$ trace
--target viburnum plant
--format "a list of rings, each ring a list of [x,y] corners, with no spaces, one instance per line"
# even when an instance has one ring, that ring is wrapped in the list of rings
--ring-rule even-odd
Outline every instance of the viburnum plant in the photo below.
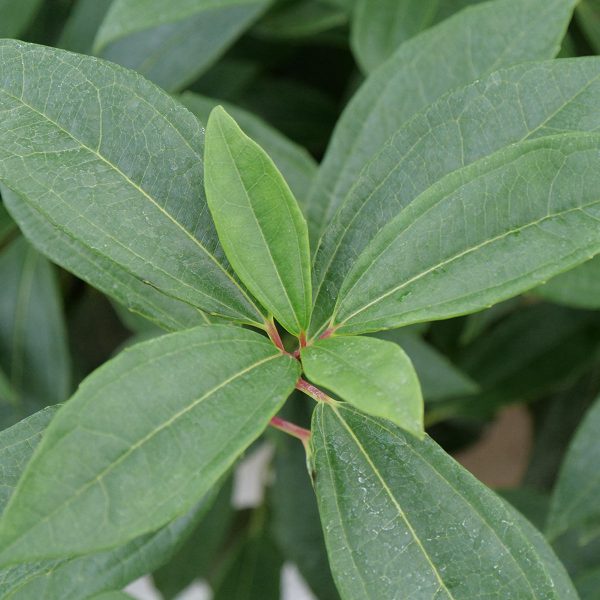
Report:
[[[596,57],[554,60],[575,4],[565,0],[497,0],[462,12],[405,43],[381,64],[367,51],[363,63],[373,71],[345,109],[311,190],[288,183],[268,153],[247,135],[223,107],[213,108],[205,127],[194,114],[194,97],[173,97],[136,72],[97,58],[14,40],[0,41],[0,177],[5,206],[24,234],[44,255],[170,333],[127,348],[86,378],[67,403],[41,411],[0,434],[1,471],[0,578],[5,598],[86,598],[123,586],[133,577],[160,566],[152,557],[168,555],[207,511],[236,461],[270,425],[300,440],[317,500],[331,571],[343,600],[418,598],[577,598],[577,592],[545,537],[505,501],[474,478],[424,433],[424,401],[414,365],[400,346],[377,332],[473,313],[534,288],[600,253],[600,60]],[[569,505],[582,477],[566,467],[551,504],[548,533],[552,537],[591,517]],[[279,412],[300,400],[295,390],[315,400],[310,430]],[[96,43],[123,37],[115,18],[106,21]],[[579,439],[592,436],[589,423]],[[574,447],[571,464],[581,466]]]

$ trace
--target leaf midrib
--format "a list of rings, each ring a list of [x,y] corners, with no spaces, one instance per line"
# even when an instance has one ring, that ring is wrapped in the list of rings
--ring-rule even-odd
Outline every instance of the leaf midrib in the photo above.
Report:
[[[103,480],[107,474],[111,472],[134,452],[142,447],[159,433],[170,426],[205,400],[234,381],[250,372],[254,369],[274,359],[279,358],[283,355],[279,352],[260,360],[232,375],[183,408],[132,445],[97,475],[82,486],[66,500],[62,502],[27,530],[28,532],[47,522],[57,513],[72,503],[88,489]],[[195,348],[214,344],[219,342],[214,340],[190,345],[156,357],[135,366],[136,369],[176,354]],[[2,555],[27,534],[27,532],[13,539],[11,543],[2,550]],[[132,371],[128,370],[118,378],[111,380],[108,385],[112,385],[124,377],[130,375]],[[92,401],[102,392],[103,386],[97,390],[87,401]],[[4,511],[5,515],[11,507],[13,503],[9,502]],[[242,341],[252,343],[252,341],[247,339]],[[17,495],[15,490],[12,499]],[[237,340],[226,340],[234,342]]]

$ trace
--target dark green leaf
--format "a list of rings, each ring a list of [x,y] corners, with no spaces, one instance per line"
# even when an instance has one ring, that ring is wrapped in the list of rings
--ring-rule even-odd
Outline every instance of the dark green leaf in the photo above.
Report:
[[[495,0],[463,12],[403,44],[393,56],[367,80],[349,104],[338,123],[319,174],[312,189],[309,205],[309,219],[321,233],[356,181],[356,175],[392,134],[413,115],[448,91],[465,85],[497,69],[525,61],[553,58],[558,51],[576,0]],[[552,78],[547,78],[543,83],[548,86]],[[442,151],[446,159],[451,155],[446,151]],[[434,166],[433,161],[427,161],[428,166]],[[494,134],[502,133],[494,128]]]
[[[358,179],[353,175],[354,186],[322,239],[315,261],[315,312],[311,329],[317,331],[330,315],[344,277],[355,263],[356,259],[378,232],[416,198],[437,184],[441,190],[441,180],[450,173],[468,173],[465,169],[472,168],[468,177],[476,177],[476,164],[487,157],[497,155],[499,159],[509,146],[535,138],[563,133],[594,130],[600,127],[600,118],[596,107],[600,92],[600,59],[593,58],[527,64],[496,72],[484,79],[444,96],[399,129],[364,170]]]
[[[0,246],[9,234],[13,232],[15,228],[15,224],[9,214],[6,210],[3,203],[0,201]]]
[[[28,466],[0,522],[1,564],[87,553],[115,547],[139,535],[154,530],[190,509],[218,480],[246,447],[256,439],[293,389],[299,373],[298,362],[278,351],[266,338],[242,328],[214,325],[163,336],[127,350],[87,379],[73,398],[59,411]]]
[[[256,20],[269,4],[269,0],[180,0],[166,3],[162,0],[115,0],[112,5],[99,31],[94,44],[94,52],[110,60],[136,70],[169,91],[175,91],[189,83],[218,59],[227,48]]]
[[[575,578],[574,581],[581,600],[600,600],[600,567],[583,573]]]
[[[577,596],[563,568],[538,532],[506,504],[456,463],[428,438],[418,441],[392,425],[361,414],[354,409],[321,405],[316,409],[313,425],[313,463],[316,470],[316,491],[330,559],[337,584],[344,600],[393,598],[400,589],[405,597],[426,598],[552,598],[563,600]]]
[[[581,134],[548,137],[511,146],[446,177],[423,194],[380,231],[355,263],[344,282],[330,326],[346,333],[356,333],[396,327],[416,322],[446,318],[480,310],[538,285],[600,252],[600,202],[599,137]]]
[[[258,143],[271,157],[290,187],[302,208],[302,201],[306,199],[307,192],[315,175],[317,166],[315,161],[305,149],[299,146],[284,136],[261,118],[239,107],[191,92],[185,92],[178,98],[186,107],[199,117],[202,123],[207,123],[211,110],[220,104],[232,115],[244,132],[248,136]]]
[[[583,30],[588,41],[596,53],[600,52],[600,0],[581,0],[578,5],[576,13],[577,21],[580,26]]]
[[[13,206],[9,197],[9,210],[39,246],[49,245],[47,236],[57,230],[65,242],[84,249],[67,260],[71,269],[90,273],[88,254],[97,258],[100,268],[126,272],[142,284],[200,309],[248,322],[263,322],[259,313],[228,271],[204,200],[202,167],[203,139],[201,126],[193,115],[145,79],[109,63],[58,50],[4,40],[0,46],[0,131],[3,141],[0,151],[0,177],[18,196],[12,200],[26,203],[31,212]],[[109,276],[99,273],[100,287],[106,288]],[[45,220],[51,225],[40,230],[34,220]]]
[[[412,363],[401,347],[392,342],[368,337],[346,337],[342,336],[318,340],[313,344],[302,349],[301,354],[304,371],[312,381],[329,389],[346,401],[369,414],[387,419],[420,438],[423,434],[423,401],[420,385]]]
[[[111,591],[109,592],[104,592],[100,594],[96,595],[90,597],[89,600],[134,600],[131,596],[121,591]]]
[[[13,422],[45,406],[64,401],[69,397],[71,384],[70,361],[60,294],[52,265],[23,239],[19,237],[0,253],[0,365],[4,369],[14,393],[14,412],[7,422]]]
[[[297,335],[308,329],[312,301],[311,290],[310,255],[306,222],[290,189],[272,161],[261,147],[245,135],[236,123],[221,107],[216,107],[209,118],[206,136],[206,193],[209,206],[224,250],[236,273],[258,300],[288,331]]]
[[[561,468],[552,496],[547,526],[548,535],[554,538],[568,529],[584,525],[589,536],[600,533],[600,507],[597,501],[600,491],[600,477],[596,461],[600,460],[600,441],[598,435],[600,428],[600,398],[598,398],[581,423],[570,445]]]
[[[534,291],[544,298],[558,303],[578,308],[600,309],[600,257],[596,257],[580,266],[554,278],[544,286],[538,288]]]
[[[153,573],[153,581],[165,600],[173,598],[197,578],[207,578],[218,551],[225,538],[234,515],[234,510],[231,503],[232,481],[229,481],[222,487],[211,508],[190,536],[168,563]]]
[[[113,0],[78,0],[73,7],[65,24],[60,37],[58,41],[57,46],[65,49],[84,54],[91,54],[93,42],[98,29],[104,18]]]
[[[42,4],[42,0],[0,0],[0,38],[8,37],[7,38],[19,36],[26,28],[30,23]]]

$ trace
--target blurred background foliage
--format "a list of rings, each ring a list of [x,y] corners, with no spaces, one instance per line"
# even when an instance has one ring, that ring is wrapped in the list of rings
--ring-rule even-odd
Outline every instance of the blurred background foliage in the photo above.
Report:
[[[403,42],[477,0],[439,0],[435,2],[399,2],[395,0],[225,0],[218,9],[190,11],[167,23],[128,19],[125,3],[117,0],[0,0],[0,35],[96,55],[138,70],[178,98],[204,122],[213,106],[223,103],[244,129],[271,154],[301,203],[307,196],[339,115],[361,82]],[[500,492],[541,529],[562,462],[581,460],[593,469],[600,456],[600,413],[591,408],[600,391],[600,259],[593,260],[525,295],[470,316],[379,334],[402,345],[412,359],[421,379],[426,400],[428,432],[451,453],[462,456],[488,436],[507,406],[520,407],[499,435],[510,443],[514,422],[526,423],[526,440],[517,451],[524,468],[510,477],[511,488]],[[120,307],[82,281],[50,263],[26,241],[0,203],[0,427],[4,429],[44,407],[65,401],[83,378],[126,345],[161,334],[154,325]],[[275,448],[269,467],[270,476],[263,504],[250,510],[235,510],[231,504],[231,480],[225,483],[210,511],[158,563],[168,561],[154,572],[154,582],[165,598],[173,598],[196,578],[210,581],[216,599],[238,598],[233,584],[246,586],[244,598],[278,599],[281,564],[294,562],[317,598],[324,600],[338,598],[329,571],[315,502],[301,445],[271,430],[265,436]],[[588,532],[600,529],[600,516],[583,508],[579,518],[552,534],[555,549],[570,571],[584,600],[600,599],[600,537]],[[581,1],[561,49],[561,57],[600,54],[600,1]],[[299,396],[285,406],[290,420],[308,425],[311,403]],[[485,467],[476,474],[490,484],[495,480]]]

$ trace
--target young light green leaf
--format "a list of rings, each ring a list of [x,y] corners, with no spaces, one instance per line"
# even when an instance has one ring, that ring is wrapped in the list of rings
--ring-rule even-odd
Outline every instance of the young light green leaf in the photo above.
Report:
[[[355,182],[356,175],[392,134],[412,116],[448,91],[465,85],[498,69],[522,62],[552,58],[558,51],[577,0],[495,0],[460,13],[402,45],[392,57],[369,77],[348,105],[337,125],[309,199],[309,221],[313,222],[319,234],[311,243],[314,250],[317,240]]]
[[[272,161],[262,148],[244,134],[236,123],[222,108],[218,107],[212,112],[208,121],[206,136],[206,195],[222,246],[231,264],[242,281],[267,310],[291,333],[299,334],[308,328],[312,301],[311,290],[310,257],[306,222],[290,189]]]
[[[401,127],[363,171],[322,239],[315,261],[315,307],[311,330],[317,331],[324,326],[333,309],[343,280],[358,256],[381,229],[418,196],[451,172],[459,172],[466,167],[511,145],[529,139],[570,132],[592,131],[600,127],[600,114],[596,108],[600,92],[600,60],[596,58],[532,63],[496,72],[485,79],[446,95]]]
[[[419,381],[411,361],[404,351],[395,343],[375,338],[337,336],[319,340],[301,350],[302,363],[305,373],[312,381],[329,389],[346,401],[366,413],[385,418],[420,438],[424,436],[423,423],[423,401]]]
[[[562,566],[542,537],[505,503],[456,463],[429,438],[419,441],[388,422],[371,418],[350,407],[318,405],[313,420],[313,465],[316,475],[316,491],[330,559],[337,585],[344,600],[394,598],[400,589],[405,597],[447,599],[491,597],[518,598],[566,600],[577,596]]]
[[[202,310],[246,322],[263,323],[258,310],[228,272],[204,198],[202,166],[203,142],[201,126],[193,115],[145,79],[108,62],[43,47],[7,40],[0,43],[0,131],[3,141],[0,151],[0,179],[17,194],[16,199],[24,202],[74,244],[83,246],[117,271],[125,271],[145,285]],[[78,269],[90,269],[76,257],[69,261]],[[40,245],[46,243],[45,232],[39,232]],[[30,235],[39,239],[29,219]],[[9,206],[13,216],[19,220],[18,212]],[[99,276],[104,286],[107,275]]]
[[[42,0],[24,0],[17,2],[14,0],[0,0],[0,38],[10,38],[19,36],[25,30],[32,20],[42,4]]]
[[[563,462],[557,482],[553,491],[547,525],[547,533],[552,539],[568,529],[584,525],[587,530],[600,534],[600,508],[597,501],[600,490],[600,479],[596,461],[600,460],[600,443],[598,436],[600,425],[600,398],[598,398],[586,415],[573,438]]]
[[[536,289],[535,293],[548,300],[576,308],[593,309],[600,309],[600,257],[596,257],[580,266],[552,279],[546,284]]]
[[[18,238],[0,253],[0,364],[5,371],[15,396],[13,400],[14,411],[12,417],[3,421],[10,424],[47,405],[65,401],[69,395],[71,383],[70,357],[67,342],[67,334],[58,286],[52,265],[22,238]]]
[[[240,126],[246,135],[254,140],[270,155],[301,205],[306,198],[307,192],[316,173],[317,166],[315,161],[306,150],[290,140],[259,117],[252,113],[231,104],[218,101],[193,92],[185,91],[179,98],[180,102],[196,115],[203,123],[207,123],[210,113],[217,105],[221,104]]]
[[[600,136],[589,134],[549,137],[514,145],[444,178],[408,206],[379,233],[357,260],[344,282],[331,326],[346,333],[367,332],[475,312],[540,284],[559,273],[573,267],[600,252],[600,198],[598,191],[600,184]]]
[[[239,327],[211,325],[163,336],[128,349],[90,376],[54,418],[0,520],[0,563],[5,565],[34,560],[83,554],[112,548],[159,527],[190,509],[231,466],[242,451],[257,438],[292,390],[299,375],[298,362],[278,351],[265,337]]]
[[[168,91],[175,91],[184,87],[215,62],[230,45],[259,17],[269,4],[271,0],[180,0],[166,3],[162,0],[115,0],[99,30],[94,45],[94,52],[112,61],[136,70]]]
[[[419,336],[403,328],[376,333],[378,338],[392,342],[401,346],[411,360],[419,379],[425,401],[434,402],[456,397],[467,396],[476,393],[479,389],[478,384],[470,377],[451,362],[449,358]]]

